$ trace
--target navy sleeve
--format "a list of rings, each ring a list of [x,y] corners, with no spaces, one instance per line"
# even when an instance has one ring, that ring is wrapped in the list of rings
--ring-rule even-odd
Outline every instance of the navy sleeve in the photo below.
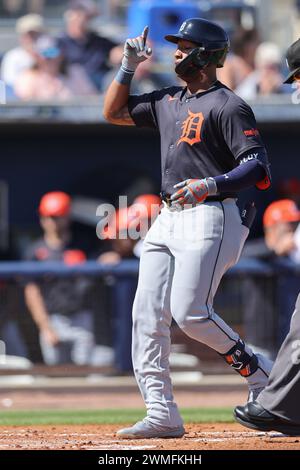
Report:
[[[242,154],[238,161],[239,161],[239,165],[231,171],[223,175],[220,175],[214,178],[217,184],[218,192],[227,192],[243,190],[255,185],[257,189],[264,190],[268,189],[271,185],[271,177],[268,159],[265,149],[255,148],[248,152]]]
[[[139,95],[130,95],[128,102],[128,109],[131,117],[137,127],[142,127],[157,128],[157,122],[155,106],[157,92],[150,93]]]
[[[248,162],[255,160],[260,166],[264,171],[263,177],[255,182],[256,188],[260,190],[266,190],[270,188],[272,179],[271,174],[269,161],[267,152],[265,148],[254,148],[249,151],[241,155],[238,160],[240,166],[241,166]]]
[[[225,103],[219,112],[218,117],[218,126],[226,145],[236,160],[245,152],[256,147],[265,147],[259,133],[253,112],[249,106],[240,98],[233,94]]]
[[[215,177],[214,178],[217,184],[218,192],[235,192],[243,190],[251,187],[264,178],[265,174],[263,167],[259,164],[257,160],[253,160],[241,165],[224,175],[220,175]]]

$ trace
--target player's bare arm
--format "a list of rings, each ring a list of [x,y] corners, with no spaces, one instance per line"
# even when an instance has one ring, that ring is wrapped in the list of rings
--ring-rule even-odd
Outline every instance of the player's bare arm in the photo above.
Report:
[[[49,315],[43,298],[40,289],[38,285],[32,282],[25,286],[25,301],[31,315],[34,321],[48,344],[53,345],[58,344],[58,337],[56,333],[52,327]]]
[[[128,101],[130,93],[130,85],[138,65],[148,59],[151,55],[152,51],[147,45],[147,39],[149,28],[145,27],[141,35],[135,38],[125,40],[124,53],[121,67],[115,78],[109,87],[105,95],[103,115],[106,120],[112,124],[132,126],[134,123],[130,115],[128,108]]]
[[[119,83],[115,80],[113,80],[106,93],[104,103],[104,107],[103,114],[105,119],[112,124],[121,125],[133,126],[134,123],[129,113],[127,104],[129,96],[129,91],[130,89],[128,85],[123,85]]]

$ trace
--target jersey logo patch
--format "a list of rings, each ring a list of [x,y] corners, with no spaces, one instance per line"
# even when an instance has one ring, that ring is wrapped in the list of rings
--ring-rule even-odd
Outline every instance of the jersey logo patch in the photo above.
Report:
[[[201,129],[204,121],[204,117],[202,113],[192,113],[189,109],[188,111],[189,117],[183,122],[182,127],[182,134],[180,138],[177,143],[177,147],[181,142],[185,142],[192,146],[193,145],[198,142],[201,142]]]
[[[244,132],[245,136],[249,137],[252,136],[258,136],[259,134],[259,133],[258,129],[252,129],[248,130],[245,130]]]

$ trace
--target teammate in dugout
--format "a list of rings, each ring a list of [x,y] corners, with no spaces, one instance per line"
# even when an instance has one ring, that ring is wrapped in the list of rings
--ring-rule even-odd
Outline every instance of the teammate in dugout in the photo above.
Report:
[[[183,422],[173,396],[169,370],[170,332],[172,316],[187,335],[213,348],[246,379],[249,389],[248,401],[255,399],[267,383],[272,363],[264,357],[254,353],[226,323],[213,311],[213,299],[221,279],[226,270],[237,262],[249,231],[246,218],[242,219],[236,203],[238,191],[255,185],[260,189],[267,189],[270,185],[269,165],[265,148],[258,131],[253,113],[249,106],[215,78],[217,69],[223,66],[229,47],[229,41],[226,32],[216,24],[200,18],[185,20],[177,34],[166,36],[166,40],[176,44],[175,59],[175,72],[187,86],[174,86],[139,96],[130,95],[130,84],[138,65],[149,58],[151,51],[146,44],[148,28],[138,37],[126,40],[122,65],[115,79],[108,88],[105,98],[104,115],[109,122],[119,125],[133,125],[158,129],[161,138],[162,178],[162,196],[164,207],[146,236],[140,262],[139,281],[133,308],[133,338],[132,355],[135,375],[147,408],[147,417],[133,426],[119,431],[117,436],[124,438],[179,437],[184,436]]]

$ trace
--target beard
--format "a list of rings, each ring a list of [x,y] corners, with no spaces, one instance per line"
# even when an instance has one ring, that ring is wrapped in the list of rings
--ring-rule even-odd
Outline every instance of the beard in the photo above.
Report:
[[[200,75],[202,75],[202,71],[194,66],[190,66],[187,70],[181,73],[176,72],[176,68],[175,67],[175,72],[180,79],[187,83],[193,82],[195,79],[200,78]]]

